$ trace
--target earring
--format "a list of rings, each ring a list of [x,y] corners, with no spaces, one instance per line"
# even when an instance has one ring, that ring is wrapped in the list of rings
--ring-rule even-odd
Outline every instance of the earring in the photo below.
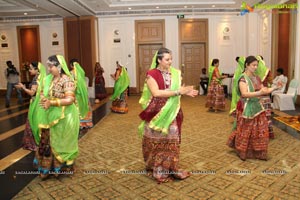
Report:
[[[59,74],[61,74],[61,66],[57,66]]]

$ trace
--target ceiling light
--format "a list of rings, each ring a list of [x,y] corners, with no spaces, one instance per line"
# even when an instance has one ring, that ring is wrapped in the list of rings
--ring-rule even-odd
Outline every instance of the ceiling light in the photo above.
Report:
[[[189,7],[185,5],[184,8],[185,8]]]
[[[213,9],[215,6],[216,5],[212,5]]]
[[[28,15],[29,14],[25,12],[24,15]]]
[[[127,8],[130,10],[131,10],[131,7]]]
[[[159,9],[158,5],[156,8],[157,9]]]

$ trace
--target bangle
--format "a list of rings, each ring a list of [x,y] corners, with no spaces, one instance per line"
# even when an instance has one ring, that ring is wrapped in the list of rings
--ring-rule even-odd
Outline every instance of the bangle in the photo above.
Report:
[[[55,100],[50,100],[50,105],[53,106],[57,106],[57,107],[61,106],[61,100],[59,99],[53,99]]]
[[[180,95],[180,91],[178,90],[175,91],[175,96],[179,96]]]

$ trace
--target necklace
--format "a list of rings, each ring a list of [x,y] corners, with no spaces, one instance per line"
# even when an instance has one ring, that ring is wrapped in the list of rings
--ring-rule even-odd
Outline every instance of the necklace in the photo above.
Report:
[[[164,80],[165,88],[167,88],[165,89],[170,88],[171,80],[171,73],[167,71],[162,71],[162,70],[158,68],[158,69],[161,73]]]

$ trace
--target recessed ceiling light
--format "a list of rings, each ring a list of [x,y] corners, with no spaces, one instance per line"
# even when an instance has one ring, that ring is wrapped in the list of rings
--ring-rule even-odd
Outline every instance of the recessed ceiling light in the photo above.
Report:
[[[215,7],[215,5],[212,5],[212,7]]]
[[[24,15],[28,15],[29,14],[25,12]]]
[[[131,7],[127,8],[130,10],[131,10]]]
[[[157,6],[156,9],[159,9],[159,6]]]
[[[187,8],[189,6],[184,6],[184,8]]]

